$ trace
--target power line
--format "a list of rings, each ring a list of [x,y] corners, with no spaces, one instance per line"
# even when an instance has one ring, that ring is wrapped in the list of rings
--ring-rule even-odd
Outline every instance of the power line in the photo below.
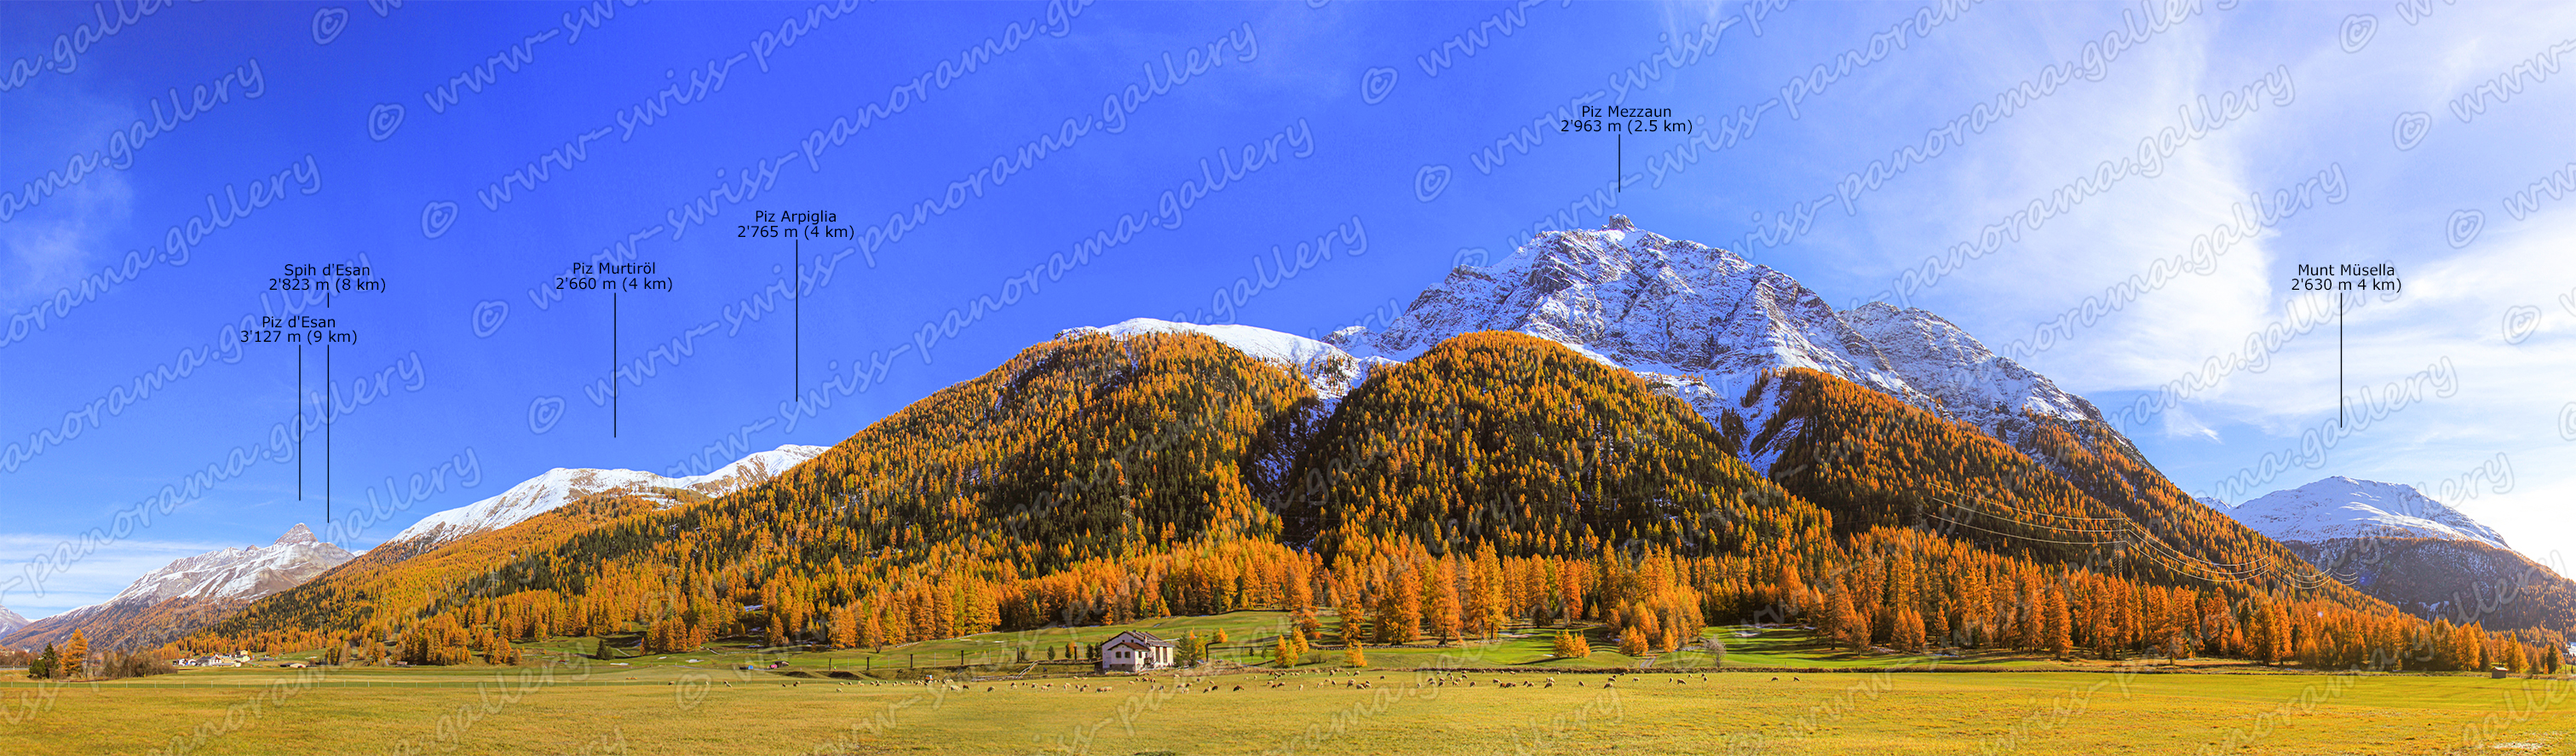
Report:
[[[1963,509],[1976,514],[2003,520],[2027,527],[2042,528],[2067,533],[2122,533],[2128,530],[2124,528],[2098,529],[2086,529],[2070,528],[2034,523],[2026,523],[2017,519],[1984,512],[1955,503],[1951,503],[1951,507]]]
[[[2045,539],[1983,528],[1934,513],[1929,516],[1949,524],[1986,533],[2038,543],[2085,546],[2144,545],[2151,548],[2139,552],[2182,575],[2209,582],[2244,583],[2272,576],[2295,590],[2314,590],[2327,584],[2344,582],[2316,567],[2304,572],[2285,568],[2280,560],[2257,555],[2244,562],[2222,563],[2193,556],[2163,542],[2159,536],[2146,530],[2134,517],[2093,517],[2033,512],[1944,486],[1957,496],[2009,511],[2040,518],[2119,523],[2125,527],[2106,529],[2071,528],[2031,522],[1970,507],[1958,501],[1928,497],[1951,508],[2008,522],[2018,526],[2070,534],[2119,533],[2130,536],[2111,541],[2069,541]]]
[[[2074,519],[2121,522],[2127,527],[2104,530],[2067,528],[2050,525],[2024,522],[2018,519],[1981,511],[1954,501],[1933,498],[1952,507],[2003,520],[2020,526],[2069,533],[2109,533],[2136,530],[2135,537],[2111,541],[2064,541],[2038,538],[1979,527],[1938,515],[1933,516],[1947,523],[1987,533],[2035,542],[2065,545],[2148,545],[2151,549],[2140,552],[2182,575],[2210,582],[2241,583],[2252,581],[2268,573],[2277,575],[2294,587],[2303,590],[2314,590],[2329,580],[2324,574],[2306,575],[2279,571],[2277,562],[2259,557],[2245,562],[2226,564],[2194,557],[2168,545],[2131,519],[2037,515]],[[2037,514],[1972,495],[1965,495],[1982,503],[2025,514]]]
[[[1959,522],[1937,515],[1931,516],[1954,525],[1997,535],[2022,539],[2035,542],[2065,545],[2098,546],[2107,544],[2100,541],[2061,541],[2035,538],[2023,535],[1991,530]]]
[[[1952,487],[1951,493],[1956,496],[1963,496],[2004,509],[2040,517],[2052,517],[2060,519],[2101,521],[2124,522],[2133,522],[2134,518],[2125,516],[2117,517],[2095,517],[2032,512],[1998,502],[1993,501],[1977,495],[1960,491]]]

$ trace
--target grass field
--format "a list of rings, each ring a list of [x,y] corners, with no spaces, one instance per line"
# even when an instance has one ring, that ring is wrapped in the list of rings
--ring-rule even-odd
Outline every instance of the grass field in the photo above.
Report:
[[[1459,649],[1371,649],[1369,670],[1310,664],[1291,671],[1226,666],[1209,674],[1085,677],[1046,674],[1072,665],[1016,664],[1016,646],[1105,638],[1122,627],[985,635],[867,653],[771,654],[755,649],[601,662],[569,655],[585,640],[538,644],[525,667],[198,670],[140,680],[76,684],[0,683],[0,753],[1084,753],[1091,754],[1308,753],[1579,753],[2292,754],[2393,753],[2576,754],[2576,682],[2453,675],[2247,674],[2222,662],[2200,666],[2073,664],[2003,656],[1928,659],[1837,654],[1810,646],[1797,631],[1712,628],[1728,645],[1723,669],[1703,671],[1716,654],[1696,652],[1641,662],[1607,653],[1583,660],[1547,660],[1544,634]],[[1269,635],[1277,615],[1244,613],[1149,623],[1159,635],[1224,627],[1238,640]],[[937,655],[953,665],[960,653],[998,663],[974,668],[899,670],[906,657],[926,668]],[[1512,668],[1517,671],[1448,672],[1402,668],[1417,665]],[[1743,671],[1755,667],[1841,670],[1829,672]],[[779,671],[739,669],[785,660]]]

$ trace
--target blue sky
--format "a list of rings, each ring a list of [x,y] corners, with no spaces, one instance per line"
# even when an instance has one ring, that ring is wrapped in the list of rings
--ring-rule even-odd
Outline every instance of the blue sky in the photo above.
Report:
[[[1989,3],[854,4],[179,4],[15,3],[0,7],[0,191],[0,303],[0,446],[18,445],[0,464],[0,603],[34,618],[98,600],[177,555],[268,541],[299,521],[324,528],[322,432],[306,437],[300,497],[294,452],[270,445],[296,419],[298,355],[293,343],[222,343],[246,315],[302,313],[356,334],[327,355],[339,407],[327,458],[336,518],[376,497],[383,519],[334,533],[344,546],[369,548],[426,513],[472,502],[556,466],[689,472],[784,443],[823,444],[1069,327],[1174,315],[1312,334],[1383,319],[1456,263],[1502,256],[1536,227],[1597,226],[1614,211],[1664,235],[1724,246],[1792,274],[1841,306],[1881,297],[1935,311],[2116,415],[2178,380],[2191,387],[2123,427],[2178,484],[2235,501],[2334,474],[2457,489],[2454,502],[2539,560],[2576,549],[2562,512],[2576,484],[2576,383],[2567,367],[2576,296],[2564,198],[2512,199],[2576,159],[2576,77],[2543,75],[2576,50],[2576,10],[2550,5],[2196,3],[2161,21],[2164,5]],[[2395,264],[2405,290],[2344,313],[2346,396],[2371,392],[2382,409],[2337,432],[2335,324],[2288,286],[2300,262]],[[1691,134],[1561,134],[1554,114],[1583,105],[1670,108]],[[363,264],[386,287],[313,304],[266,289],[287,265]],[[556,292],[555,276],[594,259],[652,265],[669,290]],[[738,238],[757,213],[827,212],[861,239]],[[1365,236],[1286,278],[1266,261],[1345,227]],[[602,406],[612,348],[652,366]],[[301,355],[307,397],[323,390],[323,348]],[[1088,240],[1110,241],[1078,267],[1041,269]],[[792,259],[812,287],[800,306],[783,295]],[[805,414],[786,404],[799,388],[831,396]],[[2082,180],[2081,201],[2036,208]]]

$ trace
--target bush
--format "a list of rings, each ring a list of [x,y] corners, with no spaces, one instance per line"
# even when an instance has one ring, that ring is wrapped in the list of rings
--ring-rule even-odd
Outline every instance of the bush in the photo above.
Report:
[[[1554,655],[1560,658],[1586,658],[1592,653],[1587,640],[1582,634],[1563,631],[1559,631],[1554,638]]]
[[[176,673],[177,669],[167,660],[148,653],[136,652],[112,652],[107,656],[100,679],[118,679]]]

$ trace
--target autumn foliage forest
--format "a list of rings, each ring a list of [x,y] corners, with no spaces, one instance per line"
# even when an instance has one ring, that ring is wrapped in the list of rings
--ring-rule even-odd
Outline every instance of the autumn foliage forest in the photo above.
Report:
[[[420,554],[393,543],[173,643],[174,650],[333,648],[344,660],[512,661],[517,640],[641,631],[644,652],[690,650],[719,637],[751,635],[768,643],[874,647],[1001,629],[1098,624],[1266,607],[1297,618],[1283,647],[1450,642],[1523,626],[1605,625],[1623,652],[1644,656],[1699,642],[1704,625],[1721,622],[1804,622],[1841,647],[2010,648],[2062,656],[2227,656],[2321,668],[2428,669],[2543,668],[2566,641],[2557,630],[2427,622],[2331,580],[2279,546],[2184,495],[2106,428],[2034,419],[2007,434],[2031,434],[2044,459],[1875,391],[1808,370],[1773,372],[1748,394],[1783,398],[1761,427],[1715,423],[1633,375],[1524,334],[1489,332],[1459,336],[1406,364],[1382,364],[1338,403],[1319,397],[1302,376],[1194,334],[1082,335],[1031,347],[993,371],[920,400],[768,483],[706,501],[603,495]],[[1780,452],[1776,480],[1751,470],[1739,456],[1756,447]]]

